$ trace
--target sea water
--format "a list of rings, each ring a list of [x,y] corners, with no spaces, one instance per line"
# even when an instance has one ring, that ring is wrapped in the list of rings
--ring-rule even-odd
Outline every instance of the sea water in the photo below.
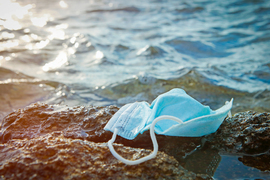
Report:
[[[61,103],[71,105],[106,105],[115,104],[119,106],[134,101],[151,101],[160,94],[176,87],[182,88],[202,103],[209,105],[214,109],[224,104],[225,100],[235,99],[234,112],[246,110],[269,111],[270,107],[269,91],[270,87],[270,1],[235,0],[221,1],[200,0],[184,1],[165,1],[149,0],[145,1],[103,0],[62,0],[58,1],[52,0],[0,0],[0,100],[9,106],[2,107],[0,111],[9,111],[36,101],[51,103]]]

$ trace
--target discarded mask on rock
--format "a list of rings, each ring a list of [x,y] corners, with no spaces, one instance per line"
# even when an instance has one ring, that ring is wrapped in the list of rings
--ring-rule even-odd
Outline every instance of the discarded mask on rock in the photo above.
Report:
[[[113,155],[119,160],[129,165],[135,165],[151,159],[155,157],[158,151],[158,146],[155,133],[162,135],[189,137],[198,137],[213,133],[218,129],[228,114],[230,115],[230,111],[232,107],[233,99],[222,107],[214,111],[208,106],[203,105],[191,97],[182,89],[172,89],[172,90],[157,97],[150,106],[147,102],[138,102],[127,104],[121,108],[109,121],[103,129],[113,132],[113,136],[111,140],[108,141],[109,148]],[[153,143],[154,151],[149,155],[140,159],[133,161],[125,159],[115,152],[112,144],[115,140],[117,135],[130,140],[134,139],[139,133],[142,133],[150,128],[150,135]]]

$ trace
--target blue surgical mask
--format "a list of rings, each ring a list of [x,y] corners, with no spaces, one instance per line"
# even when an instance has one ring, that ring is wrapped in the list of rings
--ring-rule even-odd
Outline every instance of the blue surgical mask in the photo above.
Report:
[[[156,134],[172,136],[193,137],[198,137],[213,133],[217,130],[232,108],[233,99],[222,107],[215,111],[211,110],[209,106],[205,106],[200,103],[191,97],[182,89],[172,89],[172,90],[157,97],[150,106],[147,102],[137,102],[125,105],[111,118],[104,128],[114,133],[112,138],[108,143],[110,149],[113,155],[118,159],[129,165],[134,165],[146,161],[155,157],[158,150],[158,147],[155,135]],[[138,134],[150,129],[150,134],[154,147],[154,151],[150,155],[135,161],[126,160],[116,153],[112,145],[117,135],[130,140],[134,139]]]

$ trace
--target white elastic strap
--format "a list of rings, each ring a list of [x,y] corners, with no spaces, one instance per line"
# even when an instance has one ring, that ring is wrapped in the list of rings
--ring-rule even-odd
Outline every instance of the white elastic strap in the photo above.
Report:
[[[184,122],[180,119],[173,116],[164,115],[156,118],[151,125],[150,130],[150,136],[153,143],[153,152],[149,155],[140,159],[132,161],[133,160],[128,160],[119,155],[114,149],[113,145],[111,144],[115,141],[117,133],[118,133],[118,129],[116,127],[115,129],[111,140],[108,141],[108,145],[111,152],[114,156],[116,158],[124,163],[128,165],[136,165],[151,159],[155,157],[158,151],[158,146],[156,138],[154,131],[155,124],[160,121],[163,120],[172,120],[177,122],[181,124]]]

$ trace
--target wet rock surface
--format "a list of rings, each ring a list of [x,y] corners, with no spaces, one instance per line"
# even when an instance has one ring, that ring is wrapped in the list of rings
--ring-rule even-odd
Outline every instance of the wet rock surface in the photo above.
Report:
[[[0,159],[2,163],[0,165],[0,173],[3,179],[87,179],[184,179],[212,179],[207,175],[194,173],[183,168],[179,162],[171,154],[181,159],[185,153],[191,151],[197,147],[196,143],[182,138],[185,146],[179,146],[179,153],[172,146],[172,142],[177,142],[179,138],[160,136],[158,138],[162,145],[161,148],[165,152],[159,151],[157,157],[151,160],[136,166],[127,166],[113,157],[107,146],[106,142],[112,137],[112,133],[103,130],[103,128],[114,113],[119,109],[115,106],[103,107],[78,107],[70,108],[66,106],[54,105],[50,105],[37,103],[22,109],[20,109],[10,114],[4,118],[1,124],[0,135]],[[117,152],[127,159],[138,159],[151,153],[152,145],[148,132],[139,136],[135,142],[129,141],[119,137],[117,139],[118,144],[114,145]],[[144,149],[138,148],[143,147]]]
[[[258,113],[250,111],[238,113],[231,118],[227,118],[216,132],[205,137],[204,141],[208,144],[213,148],[217,149],[220,151],[232,153],[243,153],[253,155],[265,153],[269,153],[270,147],[270,113]]]
[[[201,140],[205,143],[204,147],[218,150],[220,154],[234,155],[239,156],[237,160],[247,167],[252,167],[253,169],[257,169],[263,172],[262,175],[262,179],[266,177],[266,179],[270,178],[270,141],[270,113],[258,113],[251,111],[236,113],[233,117],[225,119],[223,123],[216,132],[205,137]],[[251,168],[250,171],[254,171]]]
[[[37,103],[22,109],[20,109],[10,114],[3,119],[0,131],[1,136],[0,138],[0,142],[6,142],[12,139],[22,139],[26,138],[29,139],[37,137],[53,132],[62,132],[65,138],[82,139],[95,142],[106,142],[111,139],[112,133],[103,129],[104,127],[115,112],[119,109],[115,106],[101,107],[95,107],[91,106],[87,107],[80,106],[71,108],[61,105],[50,105]],[[201,138],[186,138],[157,135],[157,140],[159,144],[159,150],[173,156],[178,160],[182,160],[186,153],[190,152],[197,148],[201,143]],[[149,131],[147,131],[143,134],[139,134],[134,140],[130,141],[118,136],[115,142],[131,147],[137,148],[152,149],[153,145],[151,140]]]
[[[164,179],[202,179],[203,175],[201,176],[186,170],[172,157],[160,152],[159,151],[156,158],[136,166],[128,166],[120,162],[111,155],[109,149],[105,143],[96,143],[84,140],[77,139],[65,138],[62,134],[54,133],[29,140],[12,140],[0,146],[0,156],[1,160],[0,173],[3,179]],[[116,144],[115,148],[123,157],[130,159],[137,159],[142,157],[151,153],[150,150],[131,148]]]
[[[157,135],[157,140],[159,144],[159,152],[156,158],[136,166],[128,166],[122,163],[113,157],[107,146],[106,142],[112,137],[112,133],[103,129],[106,124],[119,108],[115,106],[101,107],[95,107],[91,106],[87,107],[80,106],[71,108],[63,105],[51,105],[36,103],[25,108],[17,110],[5,117],[2,121],[0,131],[0,162],[0,174],[6,179],[43,179],[55,177],[57,179],[113,179],[117,178],[122,179],[156,179],[160,178],[171,179],[211,179],[221,159],[220,153],[243,154],[238,160],[248,166],[254,167],[262,171],[270,171],[269,159],[270,159],[269,153],[270,145],[269,131],[270,113],[265,113],[245,112],[237,114],[231,118],[227,118],[216,132],[205,137],[193,138],[173,137]],[[115,147],[118,152],[127,159],[138,159],[151,153],[153,145],[148,130],[143,134],[139,134],[134,140],[130,141],[117,136]]]
[[[270,169],[270,156],[268,152],[267,154],[265,154],[254,156],[244,156],[239,158],[238,160],[244,164],[244,165],[248,166],[253,167],[262,171],[269,171]]]
[[[112,116],[118,109],[116,106],[102,107],[95,107],[91,106],[87,107],[80,106],[71,108],[61,105],[49,105],[45,104],[35,103],[23,109],[20,109],[10,114],[3,119],[0,132],[1,134],[0,142],[6,142],[12,139],[23,139],[25,138],[30,139],[53,132],[63,132],[64,137],[76,139],[84,139],[95,142],[104,142],[108,141],[111,137],[111,133],[103,130],[103,128]]]

